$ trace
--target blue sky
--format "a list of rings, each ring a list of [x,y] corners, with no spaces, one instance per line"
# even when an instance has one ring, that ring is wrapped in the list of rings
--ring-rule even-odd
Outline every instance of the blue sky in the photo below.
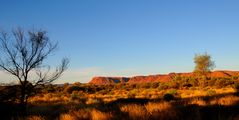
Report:
[[[174,72],[188,72],[192,71],[194,67],[193,58],[196,53],[201,53],[208,52],[212,57],[216,64],[216,70],[239,70],[239,11],[239,1],[235,0],[146,0],[67,0],[40,0],[36,1],[30,0],[0,0],[0,29],[9,30],[15,27],[19,26],[25,29],[38,28],[46,30],[51,40],[59,42],[59,49],[54,56],[49,57],[48,63],[54,66],[61,61],[59,59],[65,56],[70,58],[71,62],[68,70],[61,79],[57,81],[58,83],[69,82],[88,82],[93,76],[130,76],[156,74]],[[7,75],[1,73],[0,81],[7,79]]]

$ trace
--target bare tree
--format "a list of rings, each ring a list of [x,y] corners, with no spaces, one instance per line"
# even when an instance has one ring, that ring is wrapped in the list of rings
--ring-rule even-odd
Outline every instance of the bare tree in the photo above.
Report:
[[[18,28],[9,33],[2,31],[0,35],[1,54],[0,59],[0,69],[14,76],[19,81],[20,91],[20,104],[27,104],[27,99],[29,86],[34,89],[36,86],[41,85],[47,84],[52,82],[61,76],[62,74],[67,68],[69,61],[67,58],[63,58],[61,64],[52,72],[49,65],[45,65],[44,62],[50,54],[51,55],[57,48],[57,43],[52,43],[48,37],[45,31],[39,30],[37,31],[31,30],[27,32],[20,28]]]

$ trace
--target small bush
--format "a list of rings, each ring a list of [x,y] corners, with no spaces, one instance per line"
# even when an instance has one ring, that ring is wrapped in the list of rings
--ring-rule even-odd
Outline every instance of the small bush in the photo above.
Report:
[[[73,101],[79,99],[79,95],[75,92],[72,92],[71,97],[70,95],[70,100]]]
[[[136,94],[131,92],[130,91],[127,95],[128,98],[135,98]]]
[[[237,91],[235,92],[239,92],[239,83],[235,83],[233,86],[233,88]]]
[[[152,82],[150,86],[150,88],[157,88],[159,86],[159,82]]]
[[[169,88],[169,87],[168,83],[162,83],[158,86],[158,90],[164,90]]]
[[[177,90],[176,89],[172,89],[168,91],[167,94],[176,95],[177,94]]]
[[[215,85],[216,88],[220,88],[228,86],[233,84],[234,82],[229,78],[221,78],[217,80],[216,80],[214,85]]]
[[[168,93],[164,95],[163,98],[165,101],[170,101],[175,99],[174,95],[170,94],[168,94]]]
[[[141,83],[140,87],[142,88],[149,89],[151,87],[151,83],[149,82],[145,82],[147,83]]]
[[[216,94],[216,91],[214,90],[207,90],[207,94],[208,96],[212,96]]]
[[[231,79],[234,80],[238,80],[239,78],[238,74],[237,76],[232,76]]]
[[[84,91],[84,88],[83,88],[79,86],[74,85],[72,86],[68,86],[63,90],[66,92],[70,94],[74,91]]]
[[[178,82],[174,81],[173,81],[171,82],[170,82],[169,86],[171,87],[169,88],[177,89],[181,86],[180,85]]]

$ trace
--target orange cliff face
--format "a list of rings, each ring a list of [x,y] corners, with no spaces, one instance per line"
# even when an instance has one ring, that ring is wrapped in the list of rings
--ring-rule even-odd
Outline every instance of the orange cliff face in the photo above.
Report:
[[[170,81],[176,76],[194,76],[194,74],[192,73],[170,73],[168,74],[163,74],[155,75],[143,76],[125,77],[95,77],[88,83],[93,84],[100,85],[107,84],[124,83],[137,83],[154,82],[166,82]],[[235,75],[239,75],[239,71],[214,71],[210,73],[208,73],[209,78],[210,77],[230,77]]]
[[[129,78],[123,77],[95,77],[88,83],[97,84],[108,84],[121,83],[125,83],[129,81]]]

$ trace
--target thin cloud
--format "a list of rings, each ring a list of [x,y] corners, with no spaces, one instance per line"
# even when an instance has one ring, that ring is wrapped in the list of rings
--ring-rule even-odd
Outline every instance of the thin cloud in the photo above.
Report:
[[[93,77],[98,76],[124,77],[130,77],[140,75],[146,75],[155,74],[159,74],[159,72],[157,73],[153,72],[152,69],[148,68],[142,69],[131,68],[123,69],[105,69],[98,67],[88,67],[86,68],[74,69],[70,69],[66,70],[63,74],[58,80],[57,80],[53,82],[58,84],[67,83],[73,83],[75,82],[88,83]],[[0,75],[0,82],[3,83],[17,82],[15,78],[11,75],[3,72],[1,70]]]
[[[107,70],[102,68],[96,67],[91,67],[87,68],[77,69],[71,70],[67,70],[59,80],[55,81],[55,83],[70,83],[75,82],[88,83],[93,77],[98,76],[124,76],[126,77],[135,75],[137,73],[135,69],[131,69],[115,70]]]

